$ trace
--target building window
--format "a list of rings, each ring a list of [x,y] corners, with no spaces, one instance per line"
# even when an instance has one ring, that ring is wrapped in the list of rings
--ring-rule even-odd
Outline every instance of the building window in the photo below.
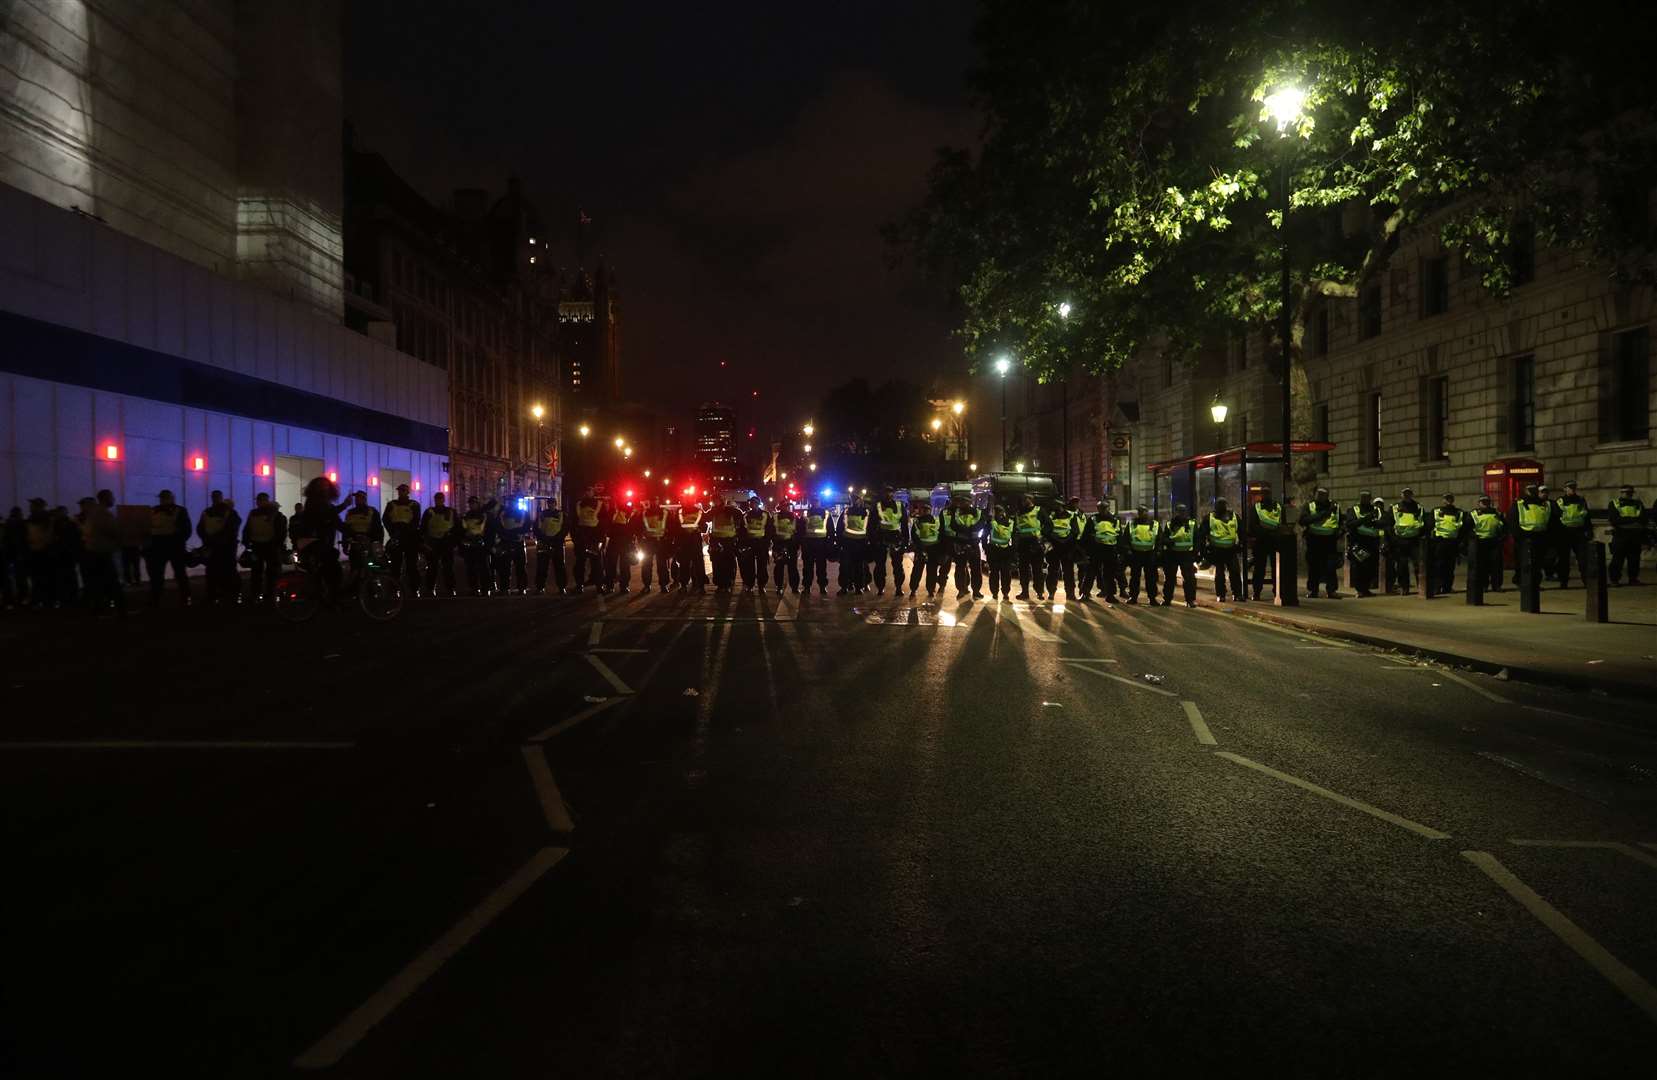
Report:
[[[1431,377],[1425,380],[1423,399],[1423,415],[1425,419],[1425,439],[1422,456],[1429,461],[1448,461],[1447,434],[1449,414],[1449,377],[1444,375]]]
[[[1619,442],[1647,439],[1650,432],[1650,387],[1649,328],[1641,327],[1610,335],[1609,346],[1602,351],[1600,370],[1600,441]]]
[[[1535,451],[1535,356],[1527,354],[1512,360],[1510,412],[1510,449],[1517,451]]]
[[[1382,290],[1380,284],[1376,283],[1365,287],[1360,294],[1358,301],[1359,339],[1368,339],[1379,335],[1382,330]]]
[[[1421,314],[1423,318],[1444,314],[1449,308],[1449,271],[1448,256],[1440,256],[1423,259],[1421,263]]]
[[[1533,222],[1522,221],[1515,224],[1512,230],[1509,254],[1509,266],[1513,285],[1517,287],[1527,284],[1535,280],[1536,272],[1536,230]]]
[[[1377,468],[1382,467],[1382,396],[1380,392],[1368,392],[1365,396],[1362,410],[1364,434],[1362,448],[1364,467]]]
[[[1330,336],[1329,323],[1329,311],[1327,303],[1320,303],[1312,317],[1311,337],[1312,355],[1319,357],[1326,356],[1329,351]]]
[[[1165,388],[1171,389],[1173,387],[1175,378],[1175,366],[1173,358],[1170,356],[1164,357],[1164,380]]]
[[[1328,403],[1324,402],[1314,405],[1314,427],[1315,437],[1318,441],[1326,443],[1330,441],[1330,411]],[[1317,468],[1320,473],[1326,475],[1330,473],[1330,455],[1328,451],[1321,451],[1316,454]]]

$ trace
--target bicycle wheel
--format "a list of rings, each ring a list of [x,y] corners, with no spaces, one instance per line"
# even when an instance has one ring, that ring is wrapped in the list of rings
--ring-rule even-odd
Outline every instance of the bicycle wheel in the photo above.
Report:
[[[370,572],[365,574],[358,588],[359,601],[365,614],[377,621],[389,621],[401,613],[403,600],[398,584],[387,574]]]
[[[320,607],[320,599],[314,582],[309,574],[302,572],[291,572],[279,575],[274,586],[275,609],[279,617],[289,623],[302,623],[315,616]]]

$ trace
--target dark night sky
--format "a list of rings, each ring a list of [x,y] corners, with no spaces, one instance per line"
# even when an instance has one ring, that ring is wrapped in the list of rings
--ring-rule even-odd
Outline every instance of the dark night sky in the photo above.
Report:
[[[566,3],[490,0],[468,2],[353,0],[347,6],[347,112],[364,147],[378,152],[434,202],[459,185],[503,191],[506,176],[517,174],[554,231],[561,263],[572,261],[577,207],[595,219],[596,247],[618,271],[623,305],[623,376],[629,396],[694,402],[704,396],[737,398],[758,387],[777,425],[791,425],[809,414],[825,389],[850,376],[927,378],[960,369],[941,297],[907,272],[888,270],[878,228],[920,198],[934,147],[972,142],[979,123],[967,107],[964,79],[973,11],[969,0],[825,5]],[[718,360],[729,359],[730,383],[719,386]]]

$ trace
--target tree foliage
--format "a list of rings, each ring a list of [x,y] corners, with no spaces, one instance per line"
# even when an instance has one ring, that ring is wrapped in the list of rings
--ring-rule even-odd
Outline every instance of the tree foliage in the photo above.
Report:
[[[1463,253],[1495,293],[1512,286],[1509,251],[1533,227],[1538,244],[1570,248],[1624,280],[1653,277],[1649,197],[1657,156],[1648,65],[1657,32],[1640,6],[1596,0],[1316,2],[1312,0],[1170,0],[1135,11],[1082,0],[984,0],[977,35],[981,59],[972,81],[988,122],[980,148],[940,152],[925,203],[887,233],[957,286],[965,315],[960,330],[974,367],[1005,351],[1044,380],[1074,370],[1109,371],[1148,345],[1182,351],[1240,326],[1269,327],[1279,311],[1279,267],[1285,234],[1278,169],[1287,169],[1294,353],[1307,313],[1320,297],[1352,298],[1385,267],[1406,229],[1434,229],[1448,248]],[[1273,88],[1293,84],[1306,91],[1303,115],[1280,134],[1262,105]]]
[[[932,409],[922,388],[901,378],[888,380],[875,388],[864,378],[855,378],[832,389],[821,402],[815,420],[819,442],[827,449],[849,455],[874,456],[890,460],[905,460],[923,455],[922,441]]]

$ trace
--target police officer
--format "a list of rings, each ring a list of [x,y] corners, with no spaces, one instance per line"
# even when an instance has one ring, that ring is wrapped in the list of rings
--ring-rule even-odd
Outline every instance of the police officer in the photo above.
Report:
[[[1561,588],[1569,587],[1571,563],[1574,556],[1583,579],[1587,578],[1587,546],[1594,538],[1594,530],[1589,518],[1589,508],[1586,500],[1579,495],[1575,480],[1565,483],[1565,493],[1554,502],[1555,538],[1554,553],[1557,579]]]
[[[1195,527],[1190,518],[1187,505],[1177,504],[1172,515],[1163,525],[1159,541],[1161,557],[1164,568],[1163,593],[1163,606],[1171,606],[1174,592],[1176,571],[1182,576],[1185,605],[1190,609],[1196,607],[1195,550]]]
[[[1043,523],[1040,510],[1031,496],[1027,494],[1021,497],[1019,509],[1015,519],[1015,546],[1021,589],[1016,599],[1023,601],[1029,599],[1030,587],[1034,586],[1038,599],[1044,599],[1044,556],[1042,544]]]
[[[916,500],[911,502],[911,517],[908,530],[913,554],[908,590],[909,596],[914,597],[924,576],[928,597],[932,598],[943,583],[943,559],[939,556],[947,541],[942,535],[942,522],[933,512],[929,502]],[[992,550],[990,568],[991,596],[996,593],[996,568]]]
[[[1537,485],[1526,485],[1524,492],[1509,509],[1507,520],[1507,532],[1515,538],[1515,569],[1514,584],[1519,585],[1518,567],[1523,557],[1522,551],[1528,551],[1538,589],[1544,575],[1545,555],[1551,543],[1552,505],[1543,495]]]
[[[493,592],[493,584],[490,571],[491,551],[494,540],[494,528],[492,515],[477,496],[469,496],[467,503],[467,510],[460,520],[462,553],[469,589],[473,596],[487,596]]]
[[[387,554],[388,565],[392,578],[401,586],[406,576],[408,594],[418,596],[420,592],[418,557],[422,514],[420,504],[409,497],[409,484],[399,484],[396,489],[397,497],[386,503],[382,515],[382,521],[388,535]]]
[[[352,494],[352,504],[344,513],[342,537],[350,566],[354,570],[360,570],[365,560],[368,546],[374,543],[383,543],[384,531],[380,512],[368,503],[366,491],[359,490]]]
[[[722,504],[712,510],[710,526],[709,553],[713,570],[713,582],[716,592],[729,592],[734,586],[737,573],[738,549],[738,535],[744,515],[737,508],[727,504]]]
[[[1608,518],[1611,529],[1610,559],[1608,570],[1608,580],[1611,585],[1620,585],[1625,567],[1628,575],[1628,585],[1638,585],[1642,549],[1646,538],[1647,510],[1642,501],[1635,497],[1634,486],[1621,485],[1619,496],[1608,505]]]
[[[1356,503],[1347,509],[1345,522],[1347,545],[1347,557],[1351,567],[1351,579],[1358,597],[1365,598],[1372,596],[1377,583],[1380,544],[1383,527],[1382,516],[1369,491],[1361,491]]]
[[[55,607],[57,602],[57,578],[54,570],[52,547],[53,526],[46,502],[43,498],[34,497],[29,500],[29,512],[21,528],[24,539],[19,574],[20,579],[26,578],[29,606],[37,608]]]
[[[667,534],[669,525],[667,511],[652,497],[646,497],[639,515],[637,536],[640,554],[641,590],[648,595],[654,575],[661,593],[668,593],[671,576],[672,552]]]
[[[1079,509],[1079,498],[1071,496],[1063,506],[1054,508],[1044,523],[1044,538],[1048,544],[1046,589],[1047,596],[1056,600],[1058,583],[1062,576],[1065,587],[1067,600],[1074,602],[1078,599],[1075,577],[1075,566],[1077,558],[1077,544],[1084,522]]]
[[[1430,567],[1424,567],[1423,571],[1432,575],[1429,579],[1431,591],[1437,594],[1448,594],[1453,588],[1456,564],[1469,523],[1466,514],[1455,505],[1453,492],[1443,494],[1441,506],[1434,509],[1432,516],[1432,531],[1429,537]]]
[[[871,531],[869,554],[873,565],[873,577],[877,595],[883,595],[887,576],[886,561],[890,560],[894,585],[894,594],[901,593],[904,579],[903,553],[909,542],[903,505],[896,500],[891,487],[886,487],[874,507],[874,527]]]
[[[1095,512],[1084,520],[1082,531],[1081,554],[1085,561],[1081,575],[1081,601],[1089,602],[1091,592],[1097,590],[1108,606],[1114,605],[1117,595],[1117,583],[1121,545],[1125,536],[1119,519],[1110,509],[1107,502],[1102,498],[1097,501]]]
[[[812,581],[816,581],[820,595],[827,596],[828,564],[833,555],[835,523],[828,510],[817,499],[813,499],[804,517],[803,549],[805,562],[804,579],[808,594]]]
[[[191,598],[186,567],[185,546],[191,531],[190,519],[185,508],[177,504],[170,489],[158,493],[158,504],[151,509],[148,545],[146,551],[146,566],[151,588],[151,606],[159,606],[166,570],[171,567],[179,591],[182,606],[189,606]]]
[[[842,512],[839,522],[839,595],[861,593],[866,586],[867,560],[867,547],[871,515],[860,494],[853,496],[851,504]]]
[[[79,526],[81,531],[81,572],[87,606],[95,613],[101,613],[112,606],[121,617],[126,615],[125,596],[116,562],[120,539],[112,509],[114,505],[113,494],[106,489],[98,492],[97,496],[84,498],[80,502]]]
[[[1149,509],[1141,503],[1136,509],[1134,519],[1127,529],[1131,576],[1127,603],[1136,606],[1143,576],[1148,605],[1157,607],[1157,572],[1159,528]]]
[[[703,535],[707,514],[703,507],[694,501],[688,501],[681,505],[673,519],[675,572],[681,592],[693,589],[698,593],[703,593],[708,582],[704,556]]]
[[[1304,533],[1307,565],[1307,592],[1309,598],[1316,598],[1319,586],[1323,586],[1329,599],[1340,598],[1336,586],[1336,575],[1338,564],[1337,541],[1341,528],[1341,517],[1338,505],[1330,496],[1326,488],[1318,487],[1302,512],[1299,523]]]
[[[1228,580],[1231,594],[1239,602],[1244,602],[1246,598],[1240,575],[1238,550],[1240,523],[1224,497],[1215,498],[1213,511],[1204,518],[1197,530],[1197,549],[1213,568],[1216,596],[1223,603],[1228,599]]]
[[[1478,571],[1485,591],[1502,592],[1503,558],[1502,552],[1505,524],[1502,515],[1494,509],[1490,495],[1481,495],[1474,510],[1470,514],[1470,525],[1477,549]]]
[[[982,599],[982,572],[981,549],[982,535],[985,531],[982,513],[970,503],[965,495],[956,495],[952,509],[946,515],[946,525],[951,539],[958,600],[967,597],[969,584],[973,599]]]
[[[572,573],[572,592],[579,594],[586,584],[602,585],[601,553],[603,540],[601,525],[602,502],[597,496],[595,487],[589,485],[574,507],[575,525],[571,532],[574,549],[574,563]]]
[[[604,536],[604,577],[600,592],[606,594],[615,591],[626,595],[629,591],[639,532],[638,522],[630,504],[619,499],[611,499],[602,516]]]
[[[774,558],[773,577],[777,594],[783,593],[786,575],[788,588],[796,595],[800,593],[799,554],[801,519],[786,498],[780,500],[771,519],[767,538]]]
[[[247,600],[250,604],[256,601],[268,604],[274,601],[274,582],[284,558],[287,535],[287,520],[268,493],[260,492],[255,496],[255,505],[245,520],[242,532],[242,542],[251,555],[252,562]]]
[[[237,550],[241,519],[231,503],[225,500],[222,491],[215,490],[210,493],[210,506],[204,510],[197,523],[197,534],[202,543],[205,569],[207,602],[209,606],[233,605],[240,600],[240,585],[237,564]]]
[[[529,528],[528,515],[522,507],[520,496],[513,496],[503,501],[495,515],[495,527],[494,564],[499,594],[504,596],[514,591],[522,596],[528,591],[527,566],[525,546]],[[509,583],[515,584],[515,588],[509,589]]]
[[[1405,487],[1401,490],[1399,502],[1393,504],[1386,525],[1386,553],[1388,573],[1387,594],[1408,594],[1411,590],[1411,569],[1418,552],[1418,544],[1426,525],[1426,513],[1415,498],[1412,488]],[[1425,566],[1419,572],[1426,572]]]
[[[742,512],[737,547],[740,571],[745,593],[753,593],[756,587],[763,593],[768,581],[769,547],[768,538],[770,524],[769,516],[763,507],[759,498],[755,496],[750,498]]]
[[[1285,541],[1292,542],[1292,538],[1283,536],[1284,507],[1272,496],[1270,486],[1262,483],[1260,498],[1247,516],[1248,533],[1254,543],[1253,571],[1251,584],[1253,599],[1260,602],[1268,563],[1272,565],[1274,589],[1278,588],[1275,558]]]
[[[459,516],[453,507],[448,506],[445,494],[440,491],[433,494],[431,506],[424,511],[420,524],[420,542],[426,558],[425,591],[428,596],[437,596],[440,586],[445,596],[453,597],[456,593],[454,567],[455,547],[462,533]]]

